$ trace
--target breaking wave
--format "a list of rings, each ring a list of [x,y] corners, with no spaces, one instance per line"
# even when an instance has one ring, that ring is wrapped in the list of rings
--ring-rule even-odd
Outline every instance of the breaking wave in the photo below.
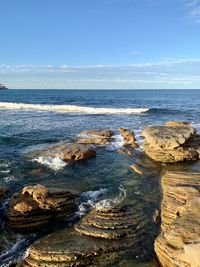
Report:
[[[57,171],[65,167],[67,164],[58,157],[52,158],[54,157],[44,157],[40,156],[40,157],[35,158],[31,161],[36,162],[37,162],[50,168],[56,171]]]
[[[33,110],[44,111],[65,112],[79,113],[94,114],[138,114],[143,113],[149,111],[149,109],[147,108],[102,108],[90,107],[71,105],[56,105],[32,104],[18,103],[4,102],[0,102],[0,109],[22,110]]]
[[[98,210],[109,209],[115,208],[114,207],[123,201],[126,196],[126,191],[123,186],[120,186],[119,189],[119,195],[117,197],[113,198],[104,199],[100,201],[95,204],[95,208]]]

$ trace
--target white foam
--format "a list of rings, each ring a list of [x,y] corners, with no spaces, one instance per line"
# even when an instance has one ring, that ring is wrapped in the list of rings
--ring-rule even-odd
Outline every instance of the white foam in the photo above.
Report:
[[[60,159],[58,156],[54,158],[52,157],[44,157],[40,156],[40,157],[35,158],[31,161],[36,162],[37,162],[50,168],[56,171],[61,169],[65,167],[67,164],[67,163]]]
[[[124,140],[121,134],[117,134],[113,136],[113,141],[111,143],[107,145],[106,150],[111,151],[117,150],[117,149],[121,148],[124,144]]]
[[[0,109],[22,110],[33,110],[44,111],[65,112],[81,113],[92,114],[138,114],[146,112],[150,109],[146,108],[101,108],[89,107],[73,105],[54,105],[34,104],[16,103],[6,102],[0,102]]]
[[[9,183],[9,182],[17,180],[15,177],[16,176],[11,175],[9,176],[7,176],[3,178],[5,182]]]
[[[16,243],[12,243],[8,244],[8,250],[2,254],[0,256],[0,261],[2,264],[0,266],[4,267],[8,267],[12,264],[16,263],[23,260],[27,255],[27,251],[23,251],[22,247],[28,243],[28,241],[27,240],[23,238],[19,235],[17,238]]]
[[[118,204],[123,201],[126,196],[126,191],[123,186],[120,186],[119,189],[119,194],[118,196],[114,198],[110,198],[106,199],[100,201],[95,204],[95,208],[98,210],[101,210],[105,208],[107,209],[111,209],[115,207]]]
[[[98,200],[98,198],[105,194],[107,190],[102,188],[102,189],[94,191],[90,191],[84,192],[81,194],[81,197],[84,198],[84,201],[78,205],[78,212],[76,214],[81,217],[81,216],[85,215],[85,214],[90,208],[95,206],[95,204]]]

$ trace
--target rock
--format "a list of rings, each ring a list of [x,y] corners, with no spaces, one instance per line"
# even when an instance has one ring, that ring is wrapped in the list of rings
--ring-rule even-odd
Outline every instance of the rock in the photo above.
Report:
[[[160,264],[164,267],[169,267],[173,266],[182,267],[198,267],[200,262],[200,220],[200,173],[177,172],[169,171],[162,177],[163,198],[161,208],[161,225],[162,231],[156,240],[154,245],[156,254]]]
[[[199,156],[200,138],[196,133],[195,129],[189,126],[152,126],[144,129],[142,133],[146,140],[143,143],[143,147],[146,154],[151,158],[156,161],[164,162],[166,163],[171,162],[178,162],[188,160],[197,160]]]
[[[108,130],[88,130],[90,131],[85,131],[80,133],[80,134],[85,135],[86,135],[96,138],[109,138],[113,136],[115,134],[112,131]]]
[[[64,143],[62,144],[56,145],[42,151],[38,151],[40,152],[36,153],[36,156],[54,157],[58,157],[65,161],[78,161],[87,159],[96,156],[96,153],[94,149],[89,146],[82,145],[80,144],[76,144]]]
[[[0,90],[3,90],[8,89],[5,85],[1,84],[0,85]]]
[[[132,164],[131,166],[130,164],[130,169],[131,169],[137,173],[143,175],[141,174],[145,174],[145,170],[140,166],[137,164]]]
[[[6,195],[8,191],[8,189],[4,187],[0,187],[0,204],[1,202]]]
[[[84,137],[80,137],[77,141],[77,143],[82,144],[91,144],[102,145],[106,145],[110,143],[111,139],[112,135],[113,137],[113,132],[108,130],[91,130],[89,131],[81,132],[80,135]]]
[[[70,215],[74,211],[75,207],[74,201],[77,194],[76,192],[71,192],[63,188],[55,187],[46,187],[42,185],[37,185],[33,186],[27,186],[22,189],[19,193],[15,193],[9,202],[9,210],[7,216],[7,225],[16,230],[25,231],[30,231],[44,226],[56,220],[64,218]]]
[[[144,230],[144,226],[147,221],[146,216],[143,211],[135,207],[130,205],[129,207],[122,208],[108,209],[108,208],[97,210],[92,211],[85,216],[80,222],[75,225],[75,230],[82,234],[98,238],[113,239],[117,239],[125,237],[130,237],[134,238],[139,241],[142,237],[141,236]]]
[[[126,147],[125,147],[118,149],[117,152],[118,153],[122,155],[134,156],[133,155],[133,151],[132,151]]]
[[[179,121],[167,121],[165,124],[165,126],[187,126],[191,124],[189,122]]]
[[[139,147],[137,143],[136,142],[135,135],[134,137],[134,132],[131,131],[123,128],[119,128],[118,130],[121,135],[122,135],[124,142],[124,146],[129,146],[133,148],[137,148]]]
[[[129,249],[136,255],[140,254],[140,248],[139,243],[143,239],[144,233],[144,224],[146,224],[146,215],[142,209],[134,205],[128,207],[114,208],[90,211],[81,221],[76,224],[74,228],[61,230],[47,236],[41,239],[36,243],[30,247],[28,256],[20,266],[27,266],[31,267],[42,266],[40,267],[49,266],[55,267],[58,266],[64,267],[71,266],[86,266],[90,267],[105,266],[116,266],[118,262],[124,258],[125,253],[128,253]]]
[[[200,196],[199,190],[200,186],[200,173],[184,172],[176,171],[178,172],[172,171],[167,171],[163,177],[162,176],[161,182],[163,193],[163,198],[161,206],[161,227],[164,232],[168,226],[176,219],[181,215],[185,208],[187,202]]]

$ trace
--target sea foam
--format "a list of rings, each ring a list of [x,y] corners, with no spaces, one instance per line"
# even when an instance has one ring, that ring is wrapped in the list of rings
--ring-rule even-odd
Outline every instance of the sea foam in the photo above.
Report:
[[[65,167],[67,164],[67,163],[63,161],[58,157],[52,158],[54,157],[44,157],[40,156],[40,157],[35,158],[31,161],[36,162],[37,162],[50,168],[56,171],[61,169]]]
[[[0,102],[0,109],[22,110],[33,110],[44,111],[65,112],[77,113],[96,114],[138,114],[146,112],[150,109],[146,108],[101,108],[89,107],[73,105],[56,105],[32,104],[18,103],[4,102]]]

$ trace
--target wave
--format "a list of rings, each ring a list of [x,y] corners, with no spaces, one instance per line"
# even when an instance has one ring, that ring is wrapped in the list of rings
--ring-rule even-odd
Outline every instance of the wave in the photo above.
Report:
[[[44,111],[65,112],[77,113],[96,114],[138,114],[143,113],[149,111],[149,109],[147,108],[103,108],[89,107],[73,105],[54,105],[34,104],[18,103],[4,102],[0,102],[0,109],[22,110],[31,110]]]
[[[51,157],[45,157],[39,156],[41,157],[38,157],[32,160],[32,162],[37,162],[50,168],[56,171],[57,171],[65,167],[67,164],[58,157],[53,158]]]
[[[114,151],[120,148],[124,145],[124,140],[121,134],[115,134],[113,137],[113,141],[111,143],[107,145],[106,150],[110,151]]]
[[[82,193],[79,201],[78,201],[77,205],[78,207],[78,211],[75,213],[80,217],[82,217],[90,208],[94,208],[96,203],[100,197],[104,195],[107,191],[107,189],[103,188],[101,188],[101,189],[93,191],[89,191],[85,192]],[[81,200],[81,203],[78,203],[80,202]]]
[[[117,197],[113,198],[104,199],[100,201],[95,204],[95,208],[96,210],[111,209],[113,208],[120,203],[125,199],[127,193],[123,186],[120,186],[119,189],[119,195]]]

